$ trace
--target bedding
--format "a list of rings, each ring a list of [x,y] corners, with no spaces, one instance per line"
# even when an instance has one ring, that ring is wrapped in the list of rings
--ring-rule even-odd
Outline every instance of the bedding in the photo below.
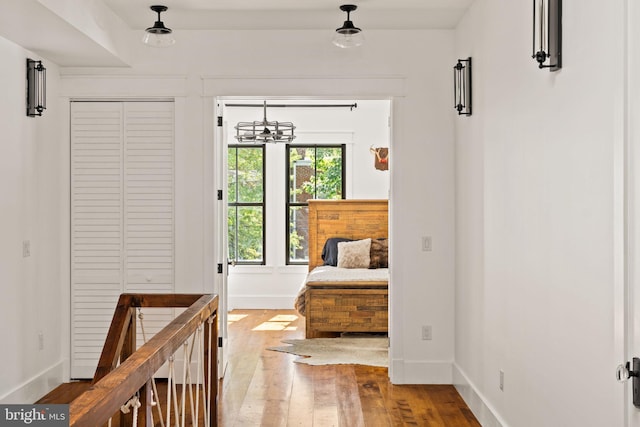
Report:
[[[368,268],[370,263],[370,258],[371,238],[364,239],[350,242],[342,242],[338,243],[338,258],[337,267],[342,268]]]
[[[389,272],[388,268],[369,269],[370,268],[343,268],[328,266],[319,266],[309,273],[306,278],[304,283],[305,285],[310,282],[337,282],[360,281],[388,281],[389,277]]]
[[[371,243],[370,256],[370,260],[369,269],[388,268],[388,240],[385,238],[381,239],[373,239]]]
[[[338,237],[334,237],[327,239],[323,247],[321,256],[324,263],[324,265],[337,266],[338,258],[338,243],[345,242],[349,242],[353,241],[353,239]]]

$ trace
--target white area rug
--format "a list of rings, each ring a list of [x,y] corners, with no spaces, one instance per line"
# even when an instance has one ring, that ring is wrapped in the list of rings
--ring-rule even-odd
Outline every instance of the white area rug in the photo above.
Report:
[[[271,347],[267,349],[304,356],[293,361],[310,365],[345,364],[355,364],[384,367],[388,367],[388,350],[389,342],[387,337],[343,337],[339,338],[322,338],[304,339],[282,340],[291,346]]]

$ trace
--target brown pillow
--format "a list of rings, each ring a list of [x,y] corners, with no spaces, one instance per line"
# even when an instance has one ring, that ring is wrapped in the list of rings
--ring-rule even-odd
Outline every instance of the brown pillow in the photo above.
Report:
[[[378,268],[388,268],[388,240],[383,238],[379,239],[372,239],[371,243],[370,254],[370,261],[369,268],[373,269]]]
[[[370,254],[371,238],[348,242],[340,242],[337,244],[338,250],[338,254],[337,267],[344,268],[368,268],[370,263]]]

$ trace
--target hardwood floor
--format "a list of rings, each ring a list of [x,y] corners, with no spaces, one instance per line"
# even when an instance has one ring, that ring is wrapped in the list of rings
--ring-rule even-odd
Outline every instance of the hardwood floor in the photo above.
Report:
[[[229,316],[228,366],[219,387],[218,426],[223,427],[371,427],[404,426],[453,427],[479,427],[480,425],[452,386],[426,385],[393,385],[389,382],[386,368],[356,365],[311,366],[292,362],[297,356],[265,349],[269,347],[281,345],[281,340],[291,338],[304,338],[304,319],[294,311],[252,310],[234,310]],[[75,382],[62,385],[41,399],[38,403],[68,403],[90,385],[85,382]],[[158,381],[159,401],[165,402],[166,382]],[[120,425],[116,416],[111,427]]]
[[[266,347],[281,345],[281,339],[304,337],[304,319],[294,311],[248,310],[234,310],[229,317],[229,363],[220,387],[219,406],[219,425],[225,427],[261,426],[266,427],[310,426],[319,427],[339,426],[344,427],[425,426],[463,427],[480,425],[452,386],[406,385],[393,385],[389,382],[386,368],[354,365],[311,366],[292,362],[298,356],[266,350]]]

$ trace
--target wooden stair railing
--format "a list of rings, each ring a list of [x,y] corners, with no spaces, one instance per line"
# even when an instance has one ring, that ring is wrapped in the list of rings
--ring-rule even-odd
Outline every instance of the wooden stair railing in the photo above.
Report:
[[[203,360],[207,360],[210,352],[212,359],[212,373],[209,418],[213,427],[217,424],[217,321],[218,297],[212,294],[122,294],[119,299],[91,387],[69,404],[70,427],[95,427],[103,425],[138,391],[141,403],[137,425],[141,427],[151,427],[151,383],[153,376],[202,324],[204,327]],[[136,311],[137,307],[163,307],[186,308],[182,313],[146,343],[136,350]],[[208,387],[208,366],[205,362],[204,387]],[[121,426],[126,423],[125,418],[121,416]],[[209,347],[209,328],[212,336]],[[212,317],[213,323],[207,322]]]

